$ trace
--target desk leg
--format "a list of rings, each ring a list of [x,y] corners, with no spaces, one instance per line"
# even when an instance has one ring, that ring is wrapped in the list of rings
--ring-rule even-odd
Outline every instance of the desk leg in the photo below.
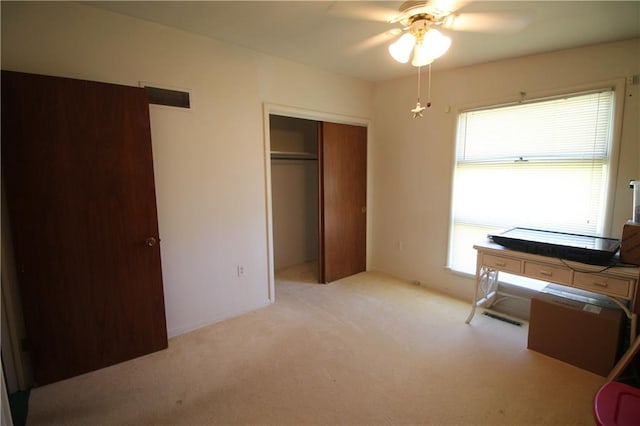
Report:
[[[637,324],[638,314],[634,311],[629,310],[625,303],[612,296],[608,296],[610,300],[617,304],[624,312],[630,321],[630,342],[633,342],[635,340],[637,333]]]
[[[474,297],[472,301],[472,308],[470,313],[465,322],[465,323],[469,324],[475,314],[476,308],[484,305],[488,303],[489,307],[493,302],[497,296],[498,278],[498,271],[483,267],[477,269],[476,278],[476,283]],[[479,300],[479,292],[482,297]]]
[[[615,380],[624,370],[635,356],[640,350],[640,336],[637,336],[628,349],[617,363],[609,374],[606,380],[609,382]]]
[[[481,280],[482,280],[481,272],[479,268],[478,268],[476,272],[475,287],[474,295],[472,301],[471,305],[472,305],[471,311],[465,321],[466,324],[469,324],[473,317],[474,317],[477,305],[478,295]]]

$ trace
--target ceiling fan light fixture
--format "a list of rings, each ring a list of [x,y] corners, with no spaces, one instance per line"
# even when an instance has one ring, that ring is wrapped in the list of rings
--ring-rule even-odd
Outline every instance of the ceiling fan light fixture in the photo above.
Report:
[[[431,29],[426,32],[423,38],[422,44],[428,52],[427,55],[433,59],[437,59],[445,53],[446,53],[449,48],[451,44],[451,40],[449,37],[445,36],[435,29]]]
[[[415,44],[416,44],[416,39],[414,35],[410,33],[405,33],[395,42],[390,45],[388,49],[391,56],[397,61],[401,63],[406,63],[408,62]]]
[[[412,24],[411,32],[405,33],[395,42],[389,46],[389,53],[395,60],[401,63],[406,63],[412,58],[411,64],[417,67],[424,66],[429,64],[444,54],[449,48],[451,44],[451,39],[434,29],[429,28],[426,20],[418,20]]]
[[[434,58],[430,55],[430,51],[429,47],[422,42],[418,42],[415,46],[412,60],[411,64],[416,67],[425,66],[433,62]]]

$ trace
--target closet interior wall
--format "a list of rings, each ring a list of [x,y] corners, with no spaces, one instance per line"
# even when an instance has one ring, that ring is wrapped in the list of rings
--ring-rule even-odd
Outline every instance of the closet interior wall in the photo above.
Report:
[[[317,277],[319,217],[318,198],[318,125],[317,121],[274,115],[270,115],[271,178],[274,258],[274,268],[276,273],[292,267],[307,267],[313,269]]]

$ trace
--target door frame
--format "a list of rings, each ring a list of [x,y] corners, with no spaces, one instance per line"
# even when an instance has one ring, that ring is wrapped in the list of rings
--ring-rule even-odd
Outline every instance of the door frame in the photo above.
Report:
[[[275,282],[273,236],[272,199],[270,146],[271,142],[269,120],[269,116],[273,114],[287,117],[352,125],[363,126],[367,128],[367,165],[371,163],[371,155],[370,142],[372,137],[371,120],[366,118],[306,109],[292,106],[263,102],[263,124],[265,175],[265,203],[266,231],[268,270],[268,298],[271,303],[275,303]],[[366,264],[369,265],[371,225],[371,214],[367,214],[366,222],[367,234]],[[367,211],[370,213],[371,167],[367,166]]]

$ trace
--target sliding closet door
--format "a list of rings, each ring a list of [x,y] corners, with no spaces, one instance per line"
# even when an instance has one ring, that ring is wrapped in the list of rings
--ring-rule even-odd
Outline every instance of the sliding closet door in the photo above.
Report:
[[[153,171],[148,101],[144,89],[100,83],[2,71],[2,166],[29,346],[36,385],[42,385],[110,365],[167,347],[167,340]]]
[[[321,282],[331,282],[364,271],[366,267],[366,191],[367,127],[321,122],[319,126],[320,180],[320,250],[319,269]]]

